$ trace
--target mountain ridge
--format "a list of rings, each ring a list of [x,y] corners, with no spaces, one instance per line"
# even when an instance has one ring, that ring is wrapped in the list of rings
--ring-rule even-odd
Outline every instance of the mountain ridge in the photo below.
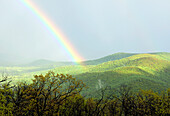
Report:
[[[77,64],[74,62],[66,62],[54,61],[46,59],[42,59],[34,60],[29,59],[29,60],[18,56],[12,55],[13,56],[4,54],[1,53],[0,56],[0,65],[3,66],[24,66],[22,67],[27,66],[42,66],[53,65],[58,67],[58,66],[75,65]],[[95,65],[110,61],[117,60],[128,57],[139,54],[145,54],[143,53],[131,53],[119,52],[117,53],[116,53],[99,58],[96,59],[83,61],[82,64],[87,65]],[[156,52],[152,53],[148,53],[148,54],[159,55],[163,59],[170,60],[170,53],[166,52]]]

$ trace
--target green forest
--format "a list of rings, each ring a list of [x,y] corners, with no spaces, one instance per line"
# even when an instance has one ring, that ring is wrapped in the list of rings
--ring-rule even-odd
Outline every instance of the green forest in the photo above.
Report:
[[[120,87],[116,89],[108,88],[110,87],[101,88],[96,91],[98,97],[94,98],[86,98],[86,96],[82,96],[80,93],[83,89],[87,89],[85,84],[81,81],[77,80],[70,75],[58,74],[53,73],[55,72],[49,72],[44,75],[35,75],[33,80],[31,84],[23,83],[19,83],[15,85],[10,85],[11,81],[6,76],[0,81],[1,85],[0,92],[1,92],[0,97],[0,115],[17,116],[60,116],[104,116],[108,115],[109,116],[119,115],[128,116],[137,115],[141,116],[145,115],[156,116],[164,115],[165,116],[170,114],[169,102],[170,93],[170,89],[161,92],[160,94],[151,90],[141,90],[136,93],[132,92],[132,88],[127,85],[120,85]]]
[[[0,115],[28,116],[32,115],[39,116],[47,116],[45,115],[54,116],[73,116],[71,115],[80,116],[116,116],[129,116],[133,115],[137,116],[150,115],[158,116],[162,115],[165,116],[170,114],[169,97],[170,99],[170,53],[161,52],[159,53],[149,53],[145,54],[133,53],[117,53],[98,59],[81,62],[82,66],[73,62],[56,62],[44,60],[35,61],[27,64],[2,66],[0,67],[0,71],[2,74],[0,81]]]

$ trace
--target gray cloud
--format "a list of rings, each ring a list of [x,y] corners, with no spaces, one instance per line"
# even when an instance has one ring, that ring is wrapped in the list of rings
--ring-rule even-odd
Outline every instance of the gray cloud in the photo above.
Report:
[[[170,45],[169,47],[170,39],[170,34],[168,30],[170,30],[170,13],[169,15],[170,7],[170,0],[137,0],[139,1],[133,0],[130,1],[126,0],[73,0],[49,0],[51,1],[43,0],[34,0],[33,2],[59,27],[68,38],[77,50],[84,58],[88,59],[92,59],[100,57],[117,52],[154,52],[159,51],[170,52]],[[13,54],[13,55],[36,59],[42,58],[60,61],[71,60],[67,54],[64,50],[57,42],[43,25],[37,17],[18,0],[1,0],[0,3],[0,53]]]

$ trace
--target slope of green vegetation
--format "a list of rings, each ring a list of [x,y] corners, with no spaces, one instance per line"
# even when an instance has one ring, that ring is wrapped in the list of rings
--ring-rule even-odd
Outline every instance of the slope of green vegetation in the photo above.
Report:
[[[128,57],[129,57],[137,54],[134,53],[116,53],[105,57],[94,60],[90,60],[83,62],[84,64],[89,65],[95,65],[110,61],[117,60]]]
[[[156,91],[159,92],[166,89],[170,87],[170,62],[168,61],[156,58],[154,56],[147,54],[143,55],[137,55],[123,59],[120,60],[107,62],[96,66],[91,69],[90,73],[85,73],[78,75],[75,77],[79,78],[89,86],[89,93],[93,93],[94,90],[98,88],[95,87],[100,84],[103,86],[110,86],[116,89],[119,85],[123,84],[127,84],[133,86],[134,86],[135,90],[140,90],[140,88],[145,89],[151,89]]]
[[[151,74],[147,72],[141,68],[135,67],[122,67],[124,68],[120,68],[113,71],[98,72],[79,74],[81,75],[76,75],[76,77],[84,82],[89,87],[88,91],[85,91],[85,93],[89,93],[87,94],[93,93],[97,90],[99,85],[101,84],[102,87],[106,87],[109,86],[113,88],[117,88],[121,85],[124,84],[131,85],[135,90],[136,91],[141,89],[139,88],[146,89],[151,89],[156,91],[159,92],[166,89],[170,87],[169,82],[170,82],[170,78],[168,73],[166,74],[162,74],[160,73],[159,75],[153,74]],[[169,69],[170,71],[170,68]]]
[[[170,63],[168,60],[164,60],[158,56],[157,55],[147,54],[138,54],[140,55],[136,55],[126,58],[124,58],[119,60],[111,61],[104,63],[100,64],[89,69],[90,70],[89,72],[78,75],[76,75],[76,77],[82,80],[89,86],[89,93],[93,93],[97,88],[99,84],[103,86],[110,86],[116,89],[119,85],[123,84],[127,84],[135,87],[135,91],[141,89],[139,88],[146,89],[151,89],[156,91],[159,92],[166,89],[170,87]]]
[[[163,59],[165,60],[169,60],[170,62],[170,53],[164,52],[160,52],[158,53],[153,53],[151,54],[155,54],[159,56]]]
[[[152,89],[158,92],[166,89],[170,87],[170,53],[161,53],[139,54],[117,53],[112,55],[95,60],[83,62],[84,66],[76,65],[69,65],[69,61],[68,63],[63,63],[63,62],[56,64],[56,62],[50,61],[46,61],[42,60],[34,62],[24,67],[0,67],[0,71],[2,72],[6,72],[15,77],[13,81],[15,82],[20,81],[24,81],[31,82],[33,75],[40,74],[44,74],[50,70],[54,71],[55,73],[70,74],[79,79],[83,80],[83,82],[90,88],[84,92],[88,94],[92,93],[98,89],[99,85],[103,87],[109,86],[115,88],[122,84],[128,84],[135,87],[134,91],[136,91],[140,89],[140,88],[145,89]],[[59,65],[65,65],[63,66],[58,67],[60,66]]]

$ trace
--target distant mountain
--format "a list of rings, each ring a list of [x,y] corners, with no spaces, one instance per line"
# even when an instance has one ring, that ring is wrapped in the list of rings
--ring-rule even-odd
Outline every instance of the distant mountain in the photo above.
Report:
[[[121,53],[117,53],[103,57],[98,59],[92,60],[88,60],[83,62],[83,64],[90,65],[95,65],[110,61],[119,60],[120,59],[129,57],[134,55],[141,54],[145,54],[143,53],[127,53],[119,52]],[[161,58],[166,60],[170,60],[170,53],[164,52],[156,52],[154,53],[147,53],[150,54],[156,55],[160,57],[161,57]]]
[[[61,66],[74,65],[77,63],[73,62],[58,62],[49,60],[41,59],[39,60],[33,61],[33,62],[20,65],[21,66],[28,66],[26,67],[31,66],[36,66],[41,67],[39,66],[50,67],[57,67]],[[101,58],[93,60],[90,60],[82,62],[82,64],[87,65],[95,65],[100,64],[104,62],[116,60],[123,58],[125,58],[136,54],[128,53],[117,53],[112,55],[111,55]]]
[[[100,64],[104,62],[116,60],[128,57],[136,54],[128,53],[117,53],[112,55],[111,55],[97,59],[93,60],[90,60],[82,62],[82,64],[87,65],[95,65]],[[54,67],[65,66],[70,65],[74,65],[77,63],[73,62],[58,62],[49,60],[41,59],[39,60],[33,61],[33,62],[21,65],[19,66],[43,66]]]
[[[73,65],[76,63],[72,62],[59,62],[48,60],[42,59],[34,61],[31,59],[26,58],[13,55],[3,54],[1,52],[0,57],[0,66],[6,66],[10,67],[10,66],[25,67],[35,67],[33,66],[38,67],[52,67],[52,68],[60,66]]]
[[[83,67],[79,66],[72,66],[74,65],[67,66],[57,67],[53,69],[56,72],[61,73],[65,73],[72,74],[72,75],[84,73],[99,72],[103,72],[112,70],[116,68],[124,67],[129,66],[143,66],[153,64],[154,67],[160,69],[159,65],[157,64],[158,60],[159,62],[163,61],[163,62],[158,64],[163,65],[167,65],[165,64],[169,61],[168,59],[170,56],[167,54],[170,54],[170,53],[166,53],[166,55],[162,56],[162,53],[156,53],[152,54],[140,54],[132,55],[134,54],[129,54],[130,57],[125,57],[121,59],[116,60],[113,58],[109,58],[114,60],[112,60],[107,62],[103,62],[106,61],[105,58],[112,57],[110,56],[115,56],[114,54],[107,57],[108,56],[99,59],[96,59],[102,61],[101,62],[103,63],[96,65],[84,65]],[[95,62],[96,60],[91,60],[90,62]],[[127,56],[128,54],[127,52],[127,54],[125,53]],[[105,60],[101,60],[103,61],[100,60],[102,59],[104,59]],[[118,54],[120,54],[119,52]]]
[[[34,61],[33,61],[30,59],[28,59],[21,57],[13,55],[3,54],[1,52],[0,57],[0,66],[42,66],[53,67],[57,66],[56,67],[60,66],[73,65],[77,63],[71,62],[59,62],[48,60],[42,59]],[[116,54],[109,55],[98,59],[92,60],[88,60],[83,62],[84,65],[97,65],[105,62],[117,60],[139,54],[140,53],[114,53]],[[170,53],[162,52],[159,52],[155,53],[149,53],[155,55],[156,55],[162,58],[162,59],[169,60],[170,60]],[[28,63],[29,62],[31,63]]]
[[[110,55],[97,59],[93,60],[89,60],[82,63],[84,64],[89,65],[95,65],[110,61],[117,60],[131,56],[136,55],[136,53],[116,53],[114,54]]]

